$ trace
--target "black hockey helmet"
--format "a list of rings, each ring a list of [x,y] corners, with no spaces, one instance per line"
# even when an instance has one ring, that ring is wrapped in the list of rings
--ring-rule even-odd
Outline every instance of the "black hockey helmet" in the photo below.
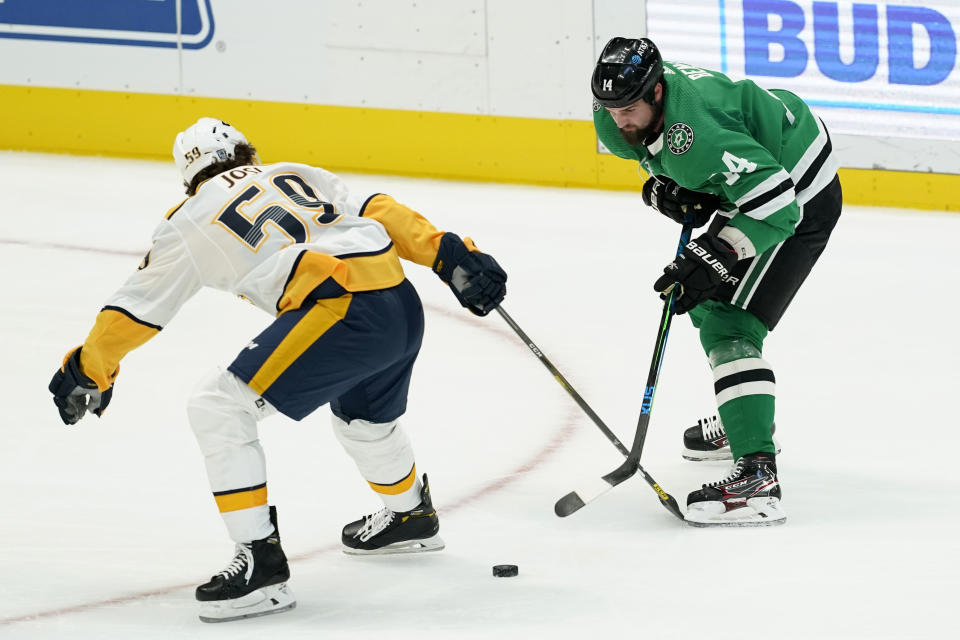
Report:
[[[595,99],[601,106],[618,108],[626,106],[642,99],[653,106],[655,85],[663,79],[663,62],[658,47],[648,38],[633,39],[614,37],[606,44],[594,70],[591,83],[592,92]]]

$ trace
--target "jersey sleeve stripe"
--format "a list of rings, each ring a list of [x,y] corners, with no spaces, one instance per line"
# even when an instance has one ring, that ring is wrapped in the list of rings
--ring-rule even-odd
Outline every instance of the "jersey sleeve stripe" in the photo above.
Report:
[[[791,172],[791,176],[796,184],[797,199],[799,204],[803,205],[823,189],[831,183],[839,167],[839,163],[832,151],[832,142],[826,127],[814,113],[813,118],[819,130],[819,134],[806,150]]]
[[[107,305],[102,308],[101,311],[109,310],[117,312],[122,314],[131,320],[137,323],[158,331],[162,331],[163,327],[159,325],[153,324],[140,319],[125,309],[117,306]]]
[[[363,217],[366,210],[367,206],[372,200],[378,196],[384,195],[380,193],[374,193],[366,199],[360,208],[358,215],[359,217]]]
[[[354,258],[374,256],[382,254],[390,250],[394,246],[392,240],[388,245],[381,249],[371,251],[346,254],[339,254],[335,256],[337,259],[346,260],[344,259]]]
[[[810,187],[814,180],[818,175],[826,162],[832,151],[832,142],[827,135],[826,142],[809,167],[797,184],[797,192],[801,193]]]
[[[736,199],[735,203],[742,213],[746,205],[770,192],[774,192],[773,197],[783,192],[779,190],[785,182],[789,181],[791,187],[794,185],[791,177],[784,168],[780,168],[776,173],[772,174],[751,190]]]
[[[750,212],[758,211],[770,203],[776,201],[780,200],[783,195],[789,195],[790,199],[795,198],[794,182],[788,177],[774,188],[767,191],[761,195],[747,201],[738,202],[739,212],[745,214],[757,217]],[[776,209],[782,208],[782,206]]]
[[[796,202],[796,195],[791,187],[788,191],[782,193],[765,203],[763,205],[748,212],[740,212],[755,220],[764,220],[772,215],[793,204]]]

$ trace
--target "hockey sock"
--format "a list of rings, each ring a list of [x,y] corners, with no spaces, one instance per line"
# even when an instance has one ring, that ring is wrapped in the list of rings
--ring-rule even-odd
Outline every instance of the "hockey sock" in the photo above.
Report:
[[[365,420],[357,419],[346,422],[334,414],[332,418],[334,430],[343,447],[354,460],[361,474],[380,497],[386,507],[395,512],[408,511],[416,507],[420,502],[421,483],[417,476],[411,444],[406,434],[396,421],[388,423],[372,423]]]
[[[769,330],[753,314],[725,303],[712,301],[695,309],[691,316],[700,333],[701,342],[708,357],[713,374],[718,409],[735,460],[747,454],[760,452],[777,453],[770,430],[774,420],[775,408],[775,379],[771,366],[761,357],[763,342]]]
[[[720,416],[727,434],[732,456],[734,460],[751,453],[765,452],[775,454],[776,450],[771,434],[775,408],[774,383],[766,380],[767,373],[772,380],[773,373],[761,358],[753,362],[746,360],[736,361],[728,364],[737,367],[757,367],[741,370],[748,376],[753,375],[764,376],[763,380],[739,383],[731,382],[738,374],[730,373],[730,369],[719,367],[714,371],[717,386],[730,383],[717,394]],[[726,393],[737,396],[725,401]],[[723,377],[717,377],[718,370]],[[741,393],[748,394],[741,396],[735,395]]]
[[[198,386],[188,402],[188,414],[190,423],[204,457],[211,491],[231,538],[236,542],[248,542],[266,537],[275,529],[270,521],[267,500],[265,456],[258,438],[257,421],[276,411],[247,385],[230,372],[217,370],[208,375]]]

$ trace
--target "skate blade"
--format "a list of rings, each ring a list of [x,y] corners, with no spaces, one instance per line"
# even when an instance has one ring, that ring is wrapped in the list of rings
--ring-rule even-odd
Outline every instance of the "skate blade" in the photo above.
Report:
[[[723,511],[724,507],[719,503],[698,503],[703,506],[688,506],[685,518],[688,525],[695,527],[756,527],[780,525],[786,523],[786,515],[777,498],[750,498],[745,506],[730,512]]]
[[[217,623],[256,617],[278,613],[296,608],[296,599],[286,583],[263,587],[239,598],[219,601],[200,602],[200,610],[199,619],[204,622],[211,623]]]
[[[733,457],[728,446],[724,448],[711,452],[703,451],[698,451],[684,448],[682,454],[683,458],[690,461],[731,461]]]
[[[378,549],[367,550],[363,549],[357,549],[345,546],[343,548],[344,553],[348,555],[379,555],[402,554],[430,552],[435,551],[439,551],[445,548],[445,542],[437,535],[428,538],[419,540],[414,540],[395,543]]]

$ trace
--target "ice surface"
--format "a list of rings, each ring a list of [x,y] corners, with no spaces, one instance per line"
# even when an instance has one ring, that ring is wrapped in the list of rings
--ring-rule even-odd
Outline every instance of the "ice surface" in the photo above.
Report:
[[[262,425],[271,501],[277,504],[299,606],[290,613],[220,625],[199,623],[191,589],[232,559],[232,547],[215,509],[184,409],[191,388],[209,368],[227,363],[270,318],[224,293],[202,291],[158,337],[125,359],[109,412],[68,429],[61,424],[45,386],[66,351],[82,341],[103,301],[139,263],[157,219],[182,196],[173,164],[0,152],[0,184],[3,194],[0,264],[4,285],[0,327],[3,402],[0,490],[5,502],[0,549],[0,638],[341,638],[377,635],[387,638],[635,637],[640,638],[940,638],[953,636],[960,567],[958,431],[957,244],[960,216],[848,207],[820,263],[764,349],[778,379],[778,436],[787,525],[770,529],[697,530],[674,520],[641,478],[634,478],[566,520],[553,516],[554,500],[617,466],[622,459],[497,315],[474,319],[426,268],[407,268],[426,305],[428,326],[405,421],[418,455],[418,468],[429,473],[447,547],[442,553],[357,559],[339,553],[341,525],[380,506],[330,432],[326,408],[300,423],[274,417]],[[505,308],[629,446],[661,308],[650,286],[673,250],[679,227],[643,207],[637,194],[443,182],[359,175],[346,177],[358,193],[385,192],[423,212],[440,227],[475,237],[511,274]],[[687,492],[726,473],[726,465],[681,460],[681,431],[713,409],[712,380],[690,322],[681,317],[671,334],[643,462],[659,483],[683,503]],[[519,564],[519,578],[492,578],[492,564]]]

